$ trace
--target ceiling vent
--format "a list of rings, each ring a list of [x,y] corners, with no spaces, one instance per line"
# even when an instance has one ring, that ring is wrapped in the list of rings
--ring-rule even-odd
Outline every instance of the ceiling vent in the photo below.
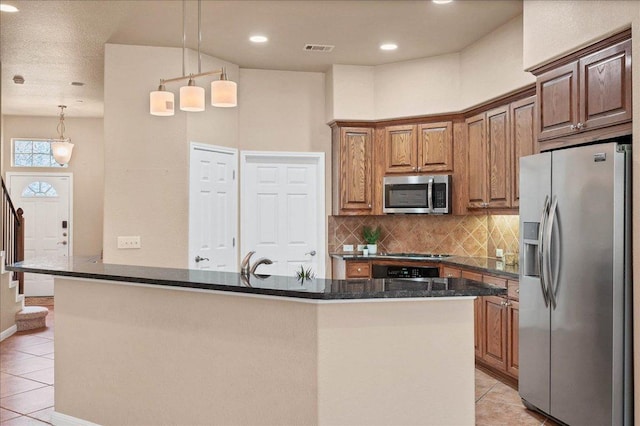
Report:
[[[25,80],[23,76],[19,75],[14,75],[13,80],[15,84],[24,84]]]
[[[313,52],[330,52],[336,47],[332,45],[310,44],[305,44],[303,50]]]

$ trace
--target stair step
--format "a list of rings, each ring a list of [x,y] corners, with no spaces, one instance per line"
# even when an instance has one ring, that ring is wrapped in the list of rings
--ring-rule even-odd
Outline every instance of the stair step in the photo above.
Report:
[[[49,311],[46,307],[36,306],[27,306],[15,314],[17,331],[24,331],[44,327],[46,327],[46,317]]]

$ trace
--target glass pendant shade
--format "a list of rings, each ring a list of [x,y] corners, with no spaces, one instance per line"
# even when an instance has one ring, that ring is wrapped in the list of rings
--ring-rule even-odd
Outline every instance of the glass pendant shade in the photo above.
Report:
[[[205,89],[194,85],[188,85],[180,88],[180,110],[191,112],[205,111]]]
[[[233,107],[237,106],[237,85],[235,82],[228,80],[217,80],[211,82],[211,105],[217,107]]]
[[[51,144],[52,152],[54,158],[57,163],[61,165],[67,164],[70,160],[72,155],[74,144],[70,143],[70,139],[65,139],[67,140],[56,141]]]
[[[159,90],[150,92],[150,114],[157,116],[172,116],[175,114],[174,107],[174,93],[159,89]]]

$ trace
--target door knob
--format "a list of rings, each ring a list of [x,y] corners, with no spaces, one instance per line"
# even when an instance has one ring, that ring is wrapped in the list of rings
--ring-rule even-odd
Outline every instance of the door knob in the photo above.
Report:
[[[209,258],[201,257],[199,255],[195,257],[195,262],[198,263],[202,261],[207,261],[211,260]]]
[[[316,255],[316,251],[314,250],[311,251],[304,254],[307,255],[315,256]]]

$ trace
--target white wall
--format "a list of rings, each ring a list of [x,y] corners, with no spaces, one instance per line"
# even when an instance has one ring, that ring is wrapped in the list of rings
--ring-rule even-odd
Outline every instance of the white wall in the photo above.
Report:
[[[633,0],[628,1],[594,0],[590,1],[542,0],[525,0],[523,11],[524,21],[523,64],[525,69],[530,69],[551,61],[568,53],[631,26],[631,22],[637,18],[640,6],[640,2]]]
[[[532,74],[525,72],[522,64],[523,58],[523,16],[519,15],[483,38],[462,50],[460,57],[461,102],[462,110],[482,103],[514,90],[535,83],[535,78]]]
[[[239,114],[239,150],[264,151],[310,152],[323,152],[325,156],[325,206],[324,219],[331,210],[331,131],[324,121],[325,103],[325,75],[321,73],[246,69],[241,69],[238,94],[240,107]],[[326,268],[330,268],[330,259],[327,257]],[[326,269],[326,276],[330,276],[330,269]]]
[[[412,61],[376,66],[375,71],[375,119],[381,119],[441,113],[460,110],[460,56],[457,52],[453,54],[444,55]]]
[[[52,169],[48,168],[23,168],[11,166],[11,138],[30,138],[47,139],[57,136],[56,129],[60,119],[55,117],[21,116],[3,116],[4,139],[2,161],[5,172],[57,172],[73,174],[73,191],[74,207],[72,228],[74,256],[93,256],[101,254],[102,244],[104,182],[104,149],[103,120],[99,118],[79,118],[65,117],[66,135],[75,145],[72,158],[67,168]]]
[[[331,104],[326,110],[326,122],[336,119],[365,120],[376,120],[460,111],[521,88],[535,81],[532,75],[523,71],[522,59],[523,21],[521,14],[464,49],[460,52],[432,57],[371,67],[359,66],[334,65],[326,78],[331,82],[327,87],[333,92],[326,95]]]
[[[105,49],[105,110],[104,121],[105,143],[105,195],[104,260],[108,263],[121,263],[152,266],[187,267],[188,244],[188,145],[190,140],[198,139],[202,141],[233,146],[237,145],[237,128],[234,124],[237,109],[229,110],[211,107],[209,98],[205,112],[187,114],[178,109],[180,82],[167,84],[167,89],[176,93],[176,114],[170,118],[149,115],[149,92],[156,89],[160,78],[170,78],[182,75],[181,48],[171,48],[106,44]],[[120,250],[116,248],[117,236],[141,236],[142,249]],[[214,76],[195,80],[199,86],[208,87]],[[226,62],[230,76],[238,76],[237,66]],[[206,58],[207,66],[223,63],[212,58]],[[187,66],[187,72],[196,72],[197,67]],[[193,53],[189,54],[189,64],[193,63]]]
[[[333,65],[327,76],[328,83],[326,89],[332,91],[325,96],[330,106],[327,110],[326,122],[330,121],[334,119],[358,119],[369,120],[375,117],[375,100],[374,67],[364,66],[342,65]]]

